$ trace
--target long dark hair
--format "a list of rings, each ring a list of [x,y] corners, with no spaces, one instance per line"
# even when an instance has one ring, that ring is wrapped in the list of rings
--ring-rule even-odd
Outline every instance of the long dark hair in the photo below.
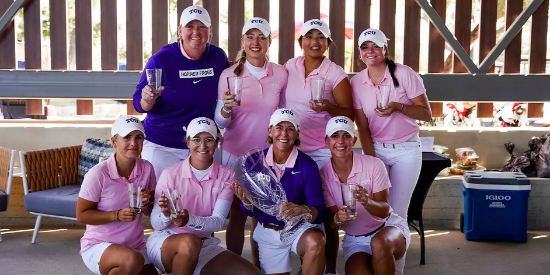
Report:
[[[393,59],[388,55],[386,55],[385,60],[386,63],[389,69],[390,74],[392,78],[395,88],[399,87],[399,83],[394,74],[395,73],[396,65]]]
[[[235,68],[234,73],[236,76],[240,76],[242,75],[244,63],[246,62],[246,52],[244,48],[244,46],[238,53],[235,60],[236,61],[238,62],[238,66]]]

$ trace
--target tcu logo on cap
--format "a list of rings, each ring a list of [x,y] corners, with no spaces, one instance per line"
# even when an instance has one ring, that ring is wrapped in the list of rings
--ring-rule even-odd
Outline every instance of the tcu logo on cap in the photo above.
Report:
[[[322,22],[318,21],[314,21],[310,22],[310,25],[315,25],[322,26],[323,25]]]
[[[289,114],[292,116],[294,115],[292,111],[288,110],[281,110],[281,114],[286,114],[284,113]]]
[[[192,9],[188,12],[191,14],[195,13],[202,14],[202,10],[198,9]]]
[[[140,123],[140,120],[136,118],[133,117],[125,120],[127,121],[125,122],[129,123],[133,122],[134,123]]]
[[[263,24],[263,20],[259,20],[256,19],[254,20],[249,21],[252,23],[258,23]]]
[[[341,123],[348,124],[348,121],[345,119],[337,119],[336,118],[335,123]]]
[[[369,30],[371,31],[365,31],[364,36],[371,34],[369,35],[375,35],[376,33],[376,31],[375,31]]]
[[[200,125],[201,124],[207,123],[205,124],[210,125],[210,122],[207,120],[200,120],[196,123]]]

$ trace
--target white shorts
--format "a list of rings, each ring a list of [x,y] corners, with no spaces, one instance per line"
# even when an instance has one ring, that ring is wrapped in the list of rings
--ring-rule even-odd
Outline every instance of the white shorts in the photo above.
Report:
[[[369,236],[356,237],[351,235],[345,234],[345,236],[342,244],[345,261],[347,261],[351,255],[360,252],[364,252],[372,255],[372,251],[371,244],[372,239],[379,231]],[[410,242],[410,232],[407,221],[400,217],[396,213],[392,212],[386,221],[384,227],[391,226],[395,227],[400,230],[405,238],[406,244],[406,249],[408,249]]]
[[[258,243],[259,255],[262,270],[265,274],[284,273],[290,272],[292,269],[290,252],[297,254],[297,246],[301,237],[306,230],[296,236],[296,237],[290,245],[283,244],[280,239],[280,231],[264,228],[259,222],[253,234],[253,239]],[[318,228],[322,230],[319,225],[311,224],[309,228]]]
[[[99,263],[103,253],[112,243],[106,242],[94,245],[83,252],[82,252],[81,256],[87,268],[95,274],[100,274]],[[142,249],[144,250],[139,251],[143,256],[145,260],[143,265],[152,264],[147,255],[147,249]]]
[[[320,149],[316,150],[307,152],[303,152],[306,154],[315,161],[318,166],[319,170],[320,169],[329,161],[331,157],[331,153],[330,149]]]
[[[147,253],[152,263],[159,269],[164,272],[166,272],[162,263],[161,256],[161,247],[164,242],[168,237],[177,233],[173,231],[168,229],[163,229],[165,230],[156,231],[152,234],[150,236],[147,241]],[[218,255],[227,250],[219,245],[221,241],[217,238],[213,237],[208,237],[203,240],[203,244],[199,255],[199,259],[196,267],[193,274],[195,275],[199,275],[203,267],[211,260]]]

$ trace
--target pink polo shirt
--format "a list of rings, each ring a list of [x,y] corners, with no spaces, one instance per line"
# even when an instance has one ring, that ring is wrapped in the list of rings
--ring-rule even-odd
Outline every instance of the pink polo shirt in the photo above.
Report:
[[[347,183],[354,183],[359,184],[366,188],[370,197],[375,193],[382,191],[391,187],[388,175],[384,163],[379,159],[368,155],[364,155],[353,152],[353,166],[348,178]],[[347,234],[354,235],[361,235],[369,233],[375,230],[382,225],[386,220],[372,215],[359,203],[357,205],[357,218],[353,220],[343,223],[342,228]],[[321,168],[320,172],[324,191],[324,195],[327,208],[333,206],[341,207],[343,203],[341,188],[341,183],[333,169],[331,161]]]
[[[293,168],[295,164],[298,154],[298,150],[295,146],[286,161],[281,168],[278,167],[274,160],[273,147],[273,145],[271,145],[268,150],[266,157],[266,163],[273,168],[278,179],[280,180],[282,177],[286,168]]]
[[[244,65],[242,74],[243,80],[241,103],[240,106],[232,108],[231,122],[225,131],[222,141],[222,149],[236,156],[240,156],[254,148],[265,148],[269,145],[266,141],[270,117],[278,107],[281,92],[283,92],[287,82],[287,72],[283,66],[269,62],[267,62],[264,75],[257,80]],[[236,64],[222,71],[218,85],[218,99],[222,100],[224,92],[228,89],[228,77],[235,76],[234,71],[238,64]]]
[[[103,162],[98,164],[88,171],[84,178],[80,191],[79,197],[92,202],[97,202],[97,210],[102,211],[114,211],[129,207],[128,183],[133,183],[142,186],[146,186],[146,190],[155,190],[156,184],[156,179],[153,167],[147,160],[137,158],[132,172],[127,180],[119,175],[117,170],[115,156],[115,154]],[[81,241],[81,253],[92,246],[100,243],[107,242],[124,245],[139,250],[144,249],[146,244],[144,237],[144,230],[141,224],[142,214],[138,214],[136,218],[133,222],[116,222],[100,225],[86,225],[86,230]]]
[[[230,169],[214,161],[210,172],[200,182],[195,178],[192,172],[189,158],[169,167],[162,172],[155,190],[155,195],[157,200],[165,189],[175,190],[182,196],[178,201],[180,209],[187,209],[189,213],[196,216],[205,217],[211,217],[217,200],[223,200],[232,201],[233,197],[233,191],[229,188],[229,184],[236,182],[235,177],[235,173]],[[202,238],[210,236],[212,232],[200,231],[185,226],[180,228],[171,222],[167,228],[177,233],[190,233],[198,236]]]
[[[377,116],[374,110],[376,106],[376,101],[375,86],[370,79],[368,75],[368,69],[365,69],[352,78],[351,82],[353,101],[355,109],[362,109],[365,114],[368,121],[372,139],[376,141],[392,144],[402,143],[410,139],[419,132],[419,127],[416,122],[416,120],[401,113],[395,112],[388,117],[381,117]],[[389,101],[398,102],[408,105],[412,104],[411,99],[420,96],[426,92],[421,78],[416,72],[406,65],[396,64],[396,69],[394,74],[399,83],[399,87],[395,89],[390,97]],[[386,85],[394,85],[388,68],[387,67],[386,72],[381,84]]]
[[[288,81],[285,93],[286,108],[292,109],[299,114],[301,124],[300,129],[300,139],[301,141],[300,150],[304,152],[308,152],[320,149],[326,149],[328,148],[324,141],[326,125],[332,116],[327,112],[318,113],[310,108],[309,103],[311,96],[310,79],[316,76],[321,76],[325,79],[324,98],[336,105],[332,92],[334,88],[344,79],[348,77],[345,71],[339,66],[325,57],[319,67],[314,70],[305,78],[304,56],[300,56],[289,60],[286,64],[286,68],[288,72]]]

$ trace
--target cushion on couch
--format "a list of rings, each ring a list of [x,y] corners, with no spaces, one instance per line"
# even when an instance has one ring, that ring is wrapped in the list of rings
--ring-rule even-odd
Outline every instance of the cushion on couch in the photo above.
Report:
[[[53,189],[30,193],[25,196],[25,209],[29,212],[76,218],[76,205],[80,189],[80,185],[69,185]]]
[[[78,176],[77,183],[82,184],[85,174],[93,167],[101,161],[105,160],[114,154],[115,150],[109,140],[93,139],[87,139],[82,148],[78,164]]]
[[[8,199],[8,195],[4,193],[4,192],[0,190],[0,212],[6,211],[7,209]]]

